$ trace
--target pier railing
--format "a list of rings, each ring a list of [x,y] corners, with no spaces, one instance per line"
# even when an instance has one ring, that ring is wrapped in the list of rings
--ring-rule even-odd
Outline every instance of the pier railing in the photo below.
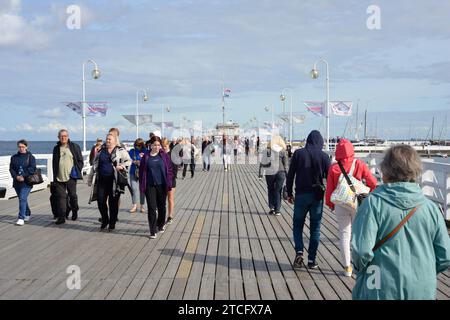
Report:
[[[421,183],[420,184],[425,195],[430,199],[438,204],[447,220],[450,220],[450,164],[436,163],[429,159],[423,159],[423,168],[424,170]],[[36,154],[37,166],[42,170],[44,178],[44,183],[34,186],[32,191],[45,190],[53,179],[52,158],[52,154]],[[13,182],[9,172],[9,168],[10,156],[0,157],[0,187],[4,187],[7,189],[5,199],[8,199],[17,196],[12,186]],[[380,180],[379,165],[383,156],[381,153],[372,153],[363,158],[368,165],[374,175]],[[89,151],[83,154],[84,161],[83,174],[87,174],[90,170],[89,157]]]
[[[443,213],[446,220],[450,220],[450,164],[442,163],[437,163],[430,159],[423,159],[423,173],[420,185],[425,195],[434,202],[438,204]],[[373,153],[364,158],[364,159],[374,175],[378,178],[380,178],[380,174],[379,165],[384,155]]]
[[[40,168],[43,174],[44,182],[38,185],[33,186],[32,192],[43,190],[47,188],[53,180],[52,154],[34,154],[35,159],[36,157],[37,168]],[[4,200],[17,196],[15,191],[13,187],[13,180],[11,177],[9,170],[11,156],[0,156],[0,187],[6,188],[6,194]],[[83,152],[84,166],[82,171],[83,175],[87,174],[90,170],[89,157],[89,152]]]

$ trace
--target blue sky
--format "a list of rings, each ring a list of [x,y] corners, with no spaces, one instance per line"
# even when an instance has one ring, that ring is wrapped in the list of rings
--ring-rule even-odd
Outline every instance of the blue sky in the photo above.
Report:
[[[320,78],[314,81],[308,76],[313,64],[321,56],[330,62],[330,100],[359,100],[360,120],[365,109],[369,112],[369,133],[389,138],[406,138],[410,132],[416,137],[425,138],[435,115],[435,138],[442,132],[449,139],[450,131],[444,117],[450,114],[450,1],[375,1],[354,0],[336,1],[208,0],[158,1],[50,1],[0,0],[0,105],[2,112],[0,124],[0,140],[14,140],[21,138],[36,140],[54,140],[59,127],[69,128],[75,141],[82,139],[81,118],[60,102],[81,100],[81,68],[83,61],[93,57],[103,73],[100,80],[87,80],[87,101],[108,101],[110,108],[107,118],[88,118],[88,140],[103,136],[108,127],[117,126],[122,129],[123,139],[134,139],[136,129],[120,115],[135,113],[136,89],[149,88],[151,100],[140,108],[141,113],[153,114],[155,120],[160,121],[162,104],[169,104],[173,111],[164,117],[178,125],[183,115],[192,120],[202,120],[205,126],[212,126],[221,121],[221,80],[224,75],[225,85],[233,90],[229,100],[227,118],[243,123],[256,116],[260,122],[270,121],[271,115],[263,109],[268,105],[274,105],[278,113],[282,108],[279,96],[283,88],[292,88],[294,111],[306,114],[306,123],[294,127],[295,138],[303,138],[312,129],[324,129],[323,119],[306,112],[303,100],[325,100],[325,68],[319,63]],[[80,30],[68,30],[66,8],[72,4],[80,5],[82,24]],[[368,30],[366,23],[370,15],[365,10],[375,3],[381,10],[381,30]],[[342,135],[348,118],[332,116],[331,121],[331,136]]]

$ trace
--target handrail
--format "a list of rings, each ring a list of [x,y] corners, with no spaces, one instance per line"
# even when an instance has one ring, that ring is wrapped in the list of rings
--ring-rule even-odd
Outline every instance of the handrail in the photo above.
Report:
[[[37,165],[43,172],[44,183],[37,185],[33,186],[32,192],[42,190],[47,188],[53,180],[52,154],[33,154],[37,161]],[[0,200],[6,200],[15,196],[16,196],[15,190],[12,188],[13,181],[10,175],[9,170],[10,156],[0,156],[0,187],[3,187],[7,189],[6,193],[5,198]],[[84,163],[82,174],[85,175],[89,173],[91,166],[89,163],[89,157],[90,151],[85,151],[87,152],[82,152]],[[43,161],[43,164],[39,163]]]

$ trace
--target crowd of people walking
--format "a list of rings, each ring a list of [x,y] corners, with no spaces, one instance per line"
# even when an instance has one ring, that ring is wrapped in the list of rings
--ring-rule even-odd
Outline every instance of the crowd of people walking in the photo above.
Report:
[[[182,169],[182,179],[185,179],[189,167],[192,180],[195,175],[197,159],[201,159],[204,171],[209,173],[213,157],[219,152],[222,159],[224,172],[230,171],[233,162],[237,163],[241,148],[247,158],[254,150],[258,156],[259,171],[257,176],[261,181],[264,175],[267,188],[268,215],[282,216],[282,199],[293,206],[292,227],[295,254],[292,263],[294,269],[319,269],[318,253],[324,204],[335,214],[338,225],[342,275],[348,277],[356,273],[356,282],[353,292],[353,299],[436,299],[436,275],[450,268],[450,240],[443,216],[436,204],[424,196],[419,184],[422,172],[422,162],[416,151],[411,146],[397,145],[388,149],[381,164],[382,182],[378,183],[366,164],[355,157],[354,147],[350,141],[341,138],[337,143],[333,161],[330,153],[323,152],[324,140],[319,131],[314,130],[308,135],[305,146],[293,152],[280,135],[274,135],[265,147],[261,148],[259,136],[253,143],[251,139],[240,140],[224,136],[219,141],[205,137],[199,146],[194,138],[169,140],[152,133],[149,140],[137,139],[129,152],[121,143],[118,129],[112,128],[104,141],[99,138],[91,150],[89,159],[92,169],[88,176],[88,185],[92,187],[89,202],[96,201],[100,215],[101,229],[114,230],[117,222],[121,195],[130,190],[132,197],[131,215],[139,211],[148,216],[150,238],[155,239],[174,221],[175,199],[178,171]],[[80,147],[69,139],[69,131],[59,130],[58,141],[53,150],[52,211],[57,225],[65,224],[71,210],[73,221],[78,219],[79,209],[76,184],[83,179],[82,171],[84,164]],[[36,160],[29,150],[27,141],[21,139],[17,144],[18,152],[11,157],[10,172],[19,201],[19,212],[16,224],[21,226],[30,221],[31,213],[28,203],[28,196],[32,187],[27,183],[28,177],[36,173]],[[303,229],[309,215],[309,240],[306,263],[304,259],[306,249],[303,240]],[[373,272],[379,272],[376,284],[369,282]]]

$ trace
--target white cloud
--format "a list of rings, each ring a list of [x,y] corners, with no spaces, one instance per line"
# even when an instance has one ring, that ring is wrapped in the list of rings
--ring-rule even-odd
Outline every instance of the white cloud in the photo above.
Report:
[[[34,131],[34,130],[33,126],[28,123],[21,123],[17,125],[16,126],[16,130],[19,132],[29,132]]]
[[[39,115],[39,117],[45,118],[56,119],[63,117],[63,113],[61,109],[62,108],[57,107],[55,108],[46,110]]]
[[[0,0],[0,14],[7,13],[16,13],[20,11],[21,7],[21,0]]]
[[[49,41],[49,37],[46,33],[39,29],[45,19],[44,17],[37,17],[33,20],[27,20],[20,15],[21,7],[21,0],[0,0],[0,47],[16,46],[28,49],[37,49],[45,47]]]

